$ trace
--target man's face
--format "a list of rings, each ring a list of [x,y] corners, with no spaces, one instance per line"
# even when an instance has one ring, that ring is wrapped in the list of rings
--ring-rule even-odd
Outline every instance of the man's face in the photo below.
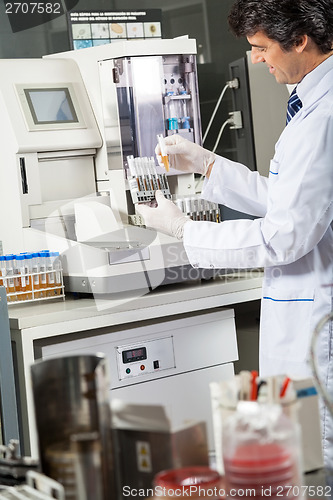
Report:
[[[270,73],[275,76],[277,83],[290,84],[298,83],[302,78],[304,76],[302,62],[302,58],[294,46],[290,51],[287,52],[282,49],[279,43],[269,38],[262,32],[258,31],[255,35],[246,38],[252,47],[251,56],[252,63],[265,62],[268,67]]]

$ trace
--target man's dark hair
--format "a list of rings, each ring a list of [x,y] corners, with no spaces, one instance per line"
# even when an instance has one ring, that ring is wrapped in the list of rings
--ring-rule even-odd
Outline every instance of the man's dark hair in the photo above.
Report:
[[[236,0],[231,9],[228,20],[230,28],[236,36],[241,37],[253,36],[257,31],[263,31],[268,38],[278,42],[283,50],[288,51],[294,46],[298,44],[302,35],[308,35],[318,47],[322,53],[329,53],[332,49],[333,37],[333,0]]]

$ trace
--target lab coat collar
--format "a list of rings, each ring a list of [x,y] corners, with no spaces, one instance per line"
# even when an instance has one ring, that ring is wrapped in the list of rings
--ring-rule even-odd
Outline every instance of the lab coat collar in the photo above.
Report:
[[[309,102],[309,97],[312,103],[315,98],[318,90],[318,85],[330,71],[333,71],[333,55],[331,55],[313,70],[305,76],[297,86],[297,94],[301,100],[303,104],[303,106]],[[329,90],[325,87],[324,91]]]

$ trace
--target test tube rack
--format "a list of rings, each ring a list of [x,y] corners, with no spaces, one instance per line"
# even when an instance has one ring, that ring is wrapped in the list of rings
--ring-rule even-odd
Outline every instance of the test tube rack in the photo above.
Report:
[[[181,211],[195,221],[208,221],[217,223],[221,222],[221,217],[219,205],[216,203],[210,202],[199,197],[200,196],[193,195],[187,196],[179,197],[181,196],[174,197],[174,203],[179,207]]]
[[[152,202],[155,198],[155,191],[159,189],[168,200],[172,198],[166,174],[158,174],[157,172],[154,158],[127,156],[127,163],[129,168],[128,177],[128,182],[131,194],[132,200],[134,204]]]
[[[5,287],[8,305],[34,301],[56,299],[65,297],[64,290],[63,275],[63,271],[59,252],[51,252],[47,249],[39,252],[25,252],[17,254],[8,254],[0,256],[0,285]]]
[[[59,269],[51,271],[46,271],[34,273],[27,273],[20,275],[14,275],[14,280],[18,280],[23,277],[27,282],[31,283],[31,289],[22,291],[19,289],[12,292],[7,292],[7,301],[8,305],[19,304],[30,302],[43,301],[45,300],[65,298],[62,269]],[[40,284],[46,277],[46,283],[50,282],[50,275],[55,273],[59,273],[58,283],[52,286],[41,286]],[[2,280],[6,280],[6,276],[0,279]],[[37,289],[36,282],[40,283],[39,284]]]

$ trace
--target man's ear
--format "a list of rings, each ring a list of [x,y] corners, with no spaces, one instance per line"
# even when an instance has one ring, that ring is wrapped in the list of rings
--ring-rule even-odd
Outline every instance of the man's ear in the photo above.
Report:
[[[295,45],[296,51],[300,53],[304,51],[304,50],[308,44],[309,40],[308,35],[304,34],[299,37],[295,43]]]

